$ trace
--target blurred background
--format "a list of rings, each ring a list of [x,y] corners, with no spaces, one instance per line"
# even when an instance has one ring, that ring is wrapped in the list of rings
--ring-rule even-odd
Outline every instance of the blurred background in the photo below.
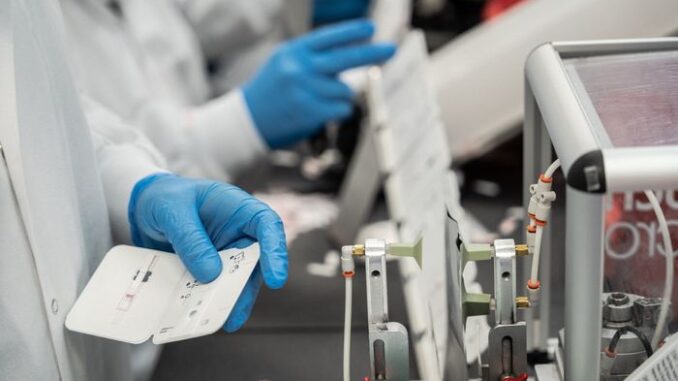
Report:
[[[460,192],[460,201],[470,221],[471,240],[488,242],[497,237],[520,237],[523,214],[523,145],[521,132],[524,109],[524,62],[531,50],[543,42],[599,39],[674,36],[678,30],[678,3],[672,0],[416,0],[410,1],[374,1],[372,17],[378,21],[405,14],[405,23],[394,28],[422,29],[429,54],[426,75],[439,108]],[[285,220],[288,235],[290,259],[290,281],[284,289],[277,291],[263,289],[248,324],[235,334],[218,333],[212,336],[165,345],[153,375],[154,380],[212,379],[275,381],[312,379],[337,380],[341,378],[341,352],[343,321],[343,286],[338,259],[340,245],[353,242],[337,242],[327,231],[340,212],[337,199],[359,141],[367,112],[364,103],[358,101],[351,118],[329,128],[311,139],[290,149],[273,151],[265,161],[234,181],[270,204]],[[368,352],[364,274],[359,265],[354,288],[352,380],[362,379],[368,372]],[[390,320],[403,322],[415,336],[417,331],[410,326],[399,268],[396,262],[389,262]],[[381,235],[389,230],[378,224],[390,219],[387,204],[381,189],[364,222],[372,223]],[[492,268],[479,264],[476,280],[486,290],[491,288]],[[422,373],[412,355],[411,379],[419,379]],[[562,219],[562,210],[557,210],[555,219]]]

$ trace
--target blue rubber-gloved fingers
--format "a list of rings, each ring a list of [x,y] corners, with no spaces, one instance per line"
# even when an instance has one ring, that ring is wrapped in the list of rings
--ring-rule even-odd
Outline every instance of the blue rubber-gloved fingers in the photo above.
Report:
[[[362,20],[338,24],[317,30],[282,45],[262,67],[252,80],[243,85],[242,92],[257,130],[269,147],[275,149],[295,143],[312,135],[329,121],[342,119],[350,114],[353,92],[336,77],[341,71],[360,66],[382,63],[394,54],[395,48],[387,44],[373,44],[368,42],[374,33],[374,27],[371,21]],[[275,94],[286,94],[282,98]]]
[[[353,104],[354,94],[350,87],[338,79],[327,77],[320,75],[315,75],[312,82],[308,84],[307,90],[317,95],[308,101],[309,107],[313,107],[317,115],[317,122],[312,129],[317,130],[324,128],[324,122],[331,121],[339,121],[347,118],[353,113]]]
[[[166,207],[160,207],[160,212],[155,217],[158,222],[158,229],[163,232],[186,267],[195,278],[202,283],[208,283],[217,278],[221,272],[223,265],[220,257],[205,230],[202,222],[194,205],[173,204]]]
[[[298,38],[295,42],[300,45],[318,51],[329,49],[360,42],[370,39],[374,34],[375,28],[373,22],[368,20],[359,20],[355,21],[345,22],[326,27],[321,28],[304,36]]]
[[[375,43],[364,45],[340,48],[317,55],[312,58],[312,64],[316,71],[328,75],[334,75],[346,70],[362,66],[383,63],[394,55],[396,51],[395,45],[387,43]]]
[[[251,314],[254,305],[261,287],[262,281],[260,266],[257,265],[244,288],[238,299],[223,328],[227,332],[231,333],[236,331],[242,327],[246,322]]]
[[[351,88],[339,79],[322,75],[313,75],[303,79],[305,90],[309,91],[324,99],[340,100],[348,102],[352,102],[355,94]]]
[[[244,226],[243,233],[258,240],[260,247],[260,258],[259,262],[264,281],[269,288],[276,289],[282,288],[287,280],[288,272],[288,263],[286,242],[283,224],[280,218],[274,211],[270,209],[263,203],[261,203],[262,207],[250,220],[250,222]]]
[[[216,183],[208,187],[203,188],[198,197],[198,212],[207,233],[215,247],[219,250],[235,247],[234,242],[243,238],[250,238],[240,233],[242,225],[246,223],[251,217],[251,213],[246,212],[250,207],[250,205],[256,205],[260,202],[244,191],[234,186],[225,184]]]

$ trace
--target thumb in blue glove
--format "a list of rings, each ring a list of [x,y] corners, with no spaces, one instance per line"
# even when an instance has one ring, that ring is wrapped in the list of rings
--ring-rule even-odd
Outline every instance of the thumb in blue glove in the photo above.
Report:
[[[243,88],[244,97],[259,133],[271,148],[279,148],[299,141],[312,135],[329,121],[345,119],[352,112],[353,91],[337,77],[342,71],[362,66],[382,63],[395,54],[395,46],[391,44],[367,42],[374,35],[374,26],[370,21],[361,20],[338,24],[320,29],[281,45],[250,82],[246,83]]]
[[[128,213],[133,242],[142,247],[176,252],[193,276],[199,281],[205,283],[212,281],[221,273],[223,265],[217,251],[234,247],[243,248],[258,240],[260,247],[260,261],[240,296],[224,327],[229,332],[239,329],[249,317],[263,280],[269,288],[281,288],[286,281],[288,273],[287,250],[282,222],[277,214],[265,204],[235,186],[204,180],[192,180],[168,174],[155,174],[142,179],[135,185],[130,200]]]

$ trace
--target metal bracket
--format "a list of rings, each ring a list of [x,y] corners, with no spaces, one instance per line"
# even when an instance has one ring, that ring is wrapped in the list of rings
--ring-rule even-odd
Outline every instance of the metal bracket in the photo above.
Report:
[[[516,322],[516,305],[515,301],[516,295],[516,265],[515,260],[516,256],[515,243],[513,239],[501,239],[494,242],[495,255],[494,272],[495,306],[495,320],[496,324],[511,324]]]
[[[495,326],[489,333],[489,343],[488,356],[489,370],[488,381],[495,381],[503,380],[507,377],[522,377],[526,375],[527,369],[527,356],[526,352],[527,338],[526,322],[516,322],[516,246],[513,239],[503,239],[494,241],[494,266]]]
[[[370,352],[371,368],[371,380],[409,381],[409,348],[408,333],[406,329],[402,324],[395,322],[388,322],[381,325],[369,324],[369,331]]]
[[[498,381],[503,380],[503,377],[514,377],[527,373],[526,332],[526,322],[520,322],[515,324],[503,325],[498,325],[491,329],[489,336],[488,358],[489,368],[489,381]]]
[[[368,310],[368,328],[370,351],[370,380],[409,381],[409,349],[408,332],[402,324],[388,321],[388,301],[386,263],[385,259],[387,248],[385,241],[378,239],[368,239],[365,243],[366,277]]]

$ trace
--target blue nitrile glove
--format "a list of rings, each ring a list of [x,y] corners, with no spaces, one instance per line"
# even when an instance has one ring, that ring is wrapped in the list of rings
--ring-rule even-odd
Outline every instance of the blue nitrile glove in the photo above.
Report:
[[[314,0],[313,9],[313,21],[314,25],[318,25],[363,17],[366,15],[370,2],[369,0]]]
[[[287,251],[283,225],[278,215],[265,204],[237,187],[213,181],[188,179],[169,174],[155,174],[144,178],[135,185],[130,199],[128,215],[134,244],[142,247],[176,252],[191,273],[198,281],[206,283],[215,279],[222,272],[222,263],[217,251],[234,247],[243,248],[258,240],[260,247],[260,261],[239,298],[224,327],[226,331],[232,332],[240,328],[248,318],[263,280],[269,288],[277,289],[282,287],[286,281],[288,273]]]
[[[346,118],[351,114],[353,94],[350,88],[338,78],[338,74],[345,70],[361,66],[384,62],[395,53],[395,46],[391,44],[380,44],[367,42],[374,32],[374,27],[371,22],[362,20],[343,23],[323,28],[281,45],[259,71],[254,78],[243,87],[244,96],[257,128],[261,135],[271,148],[278,148],[294,143],[310,136],[320,129],[326,122]]]

